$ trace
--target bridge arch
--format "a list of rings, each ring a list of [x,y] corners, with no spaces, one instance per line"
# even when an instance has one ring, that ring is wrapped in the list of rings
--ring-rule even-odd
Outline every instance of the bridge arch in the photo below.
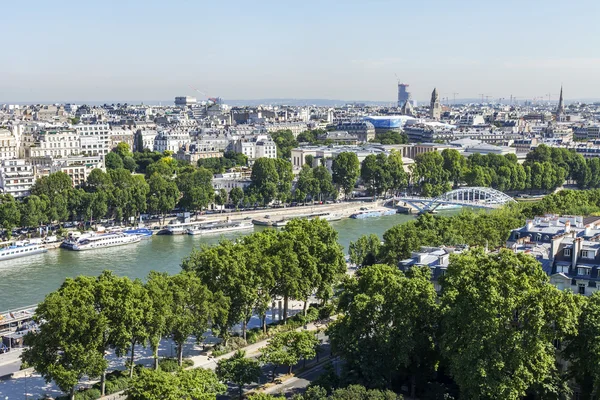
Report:
[[[434,198],[412,197],[408,196],[404,197],[397,197],[393,199],[397,201],[402,201],[412,206],[422,212],[426,212],[433,211],[443,204],[451,204],[469,207],[486,208],[497,208],[509,203],[516,201],[513,198],[495,189],[484,187],[463,187],[448,192]]]
[[[432,204],[466,203],[474,203],[483,206],[500,206],[512,202],[516,202],[513,198],[495,189],[486,187],[465,187],[450,191],[432,199]]]

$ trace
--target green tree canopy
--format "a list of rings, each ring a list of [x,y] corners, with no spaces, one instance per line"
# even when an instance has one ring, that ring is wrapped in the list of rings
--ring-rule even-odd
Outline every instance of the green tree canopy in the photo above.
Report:
[[[560,291],[548,283],[548,278],[535,258],[522,253],[516,254],[508,250],[502,250],[496,254],[487,254],[480,248],[454,256],[442,281],[442,310],[441,341],[442,355],[447,358],[451,373],[459,387],[462,395],[468,398],[488,398],[521,399],[532,385],[548,381],[556,374],[554,340],[564,338],[567,334],[576,332],[578,309],[573,294]]]
[[[351,152],[343,152],[333,159],[332,168],[333,173],[332,174],[333,182],[337,184],[343,191],[346,198],[352,191],[356,183],[360,173],[360,166],[357,155]]]

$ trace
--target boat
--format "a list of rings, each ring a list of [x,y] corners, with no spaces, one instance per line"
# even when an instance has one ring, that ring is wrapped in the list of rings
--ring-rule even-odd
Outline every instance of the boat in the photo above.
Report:
[[[363,219],[377,217],[392,215],[396,214],[396,210],[392,209],[375,209],[373,210],[364,210],[350,215],[350,218],[357,219]]]
[[[153,234],[153,231],[147,228],[136,228],[132,229],[127,229],[122,231],[123,233],[131,235],[137,235],[139,236],[143,239],[151,238]]]
[[[47,252],[47,249],[41,245],[36,243],[30,243],[26,241],[24,242],[15,242],[11,244],[7,244],[5,247],[0,248],[0,261],[24,257]]]
[[[219,222],[204,224],[198,226],[187,230],[187,234],[192,235],[211,235],[224,233],[238,231],[242,230],[253,229],[253,224],[251,223],[240,221],[234,222]]]
[[[182,223],[178,222],[169,224],[162,230],[156,233],[160,235],[166,234],[167,235],[171,235],[186,234],[190,229],[194,229],[202,225],[202,221],[196,221],[194,222],[184,222]]]
[[[124,233],[107,233],[105,234],[93,234],[83,235],[77,239],[71,238],[66,239],[62,247],[70,250],[79,251],[90,250],[111,247],[135,243],[139,242],[141,239],[141,235],[131,235]]]

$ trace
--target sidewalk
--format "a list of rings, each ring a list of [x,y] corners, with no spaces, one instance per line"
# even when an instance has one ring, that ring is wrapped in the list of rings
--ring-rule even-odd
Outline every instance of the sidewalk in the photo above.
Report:
[[[190,369],[196,368],[215,369],[219,360],[231,358],[236,352],[237,350],[215,357],[211,357],[203,355],[191,357],[190,359],[194,362],[194,366],[187,368]],[[259,354],[261,349],[267,346],[269,338],[266,339],[247,346],[240,349],[245,351],[247,356]],[[326,325],[320,325],[318,326],[314,323],[309,323],[306,328],[302,327],[296,329],[296,331],[301,331],[305,330],[310,331],[315,331],[325,326]]]

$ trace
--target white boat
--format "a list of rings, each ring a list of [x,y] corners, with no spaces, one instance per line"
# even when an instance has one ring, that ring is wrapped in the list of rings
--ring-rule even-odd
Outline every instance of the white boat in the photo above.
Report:
[[[253,229],[254,225],[252,223],[239,221],[237,222],[218,222],[206,224],[202,224],[198,226],[191,228],[187,229],[187,234],[192,235],[211,235],[244,230]]]
[[[139,242],[141,240],[141,236],[137,235],[132,235],[121,233],[109,233],[105,234],[99,234],[87,235],[67,244],[62,247],[76,251],[80,251],[97,249],[117,246],[130,244]]]
[[[182,223],[178,222],[167,225],[163,230],[158,232],[159,235],[164,234],[172,235],[185,234],[189,231],[197,228],[202,225],[202,221],[195,221],[193,222],[186,222]]]
[[[18,258],[39,254],[47,252],[46,248],[38,244],[26,242],[15,242],[15,243],[8,245],[4,247],[0,248],[0,261]]]

